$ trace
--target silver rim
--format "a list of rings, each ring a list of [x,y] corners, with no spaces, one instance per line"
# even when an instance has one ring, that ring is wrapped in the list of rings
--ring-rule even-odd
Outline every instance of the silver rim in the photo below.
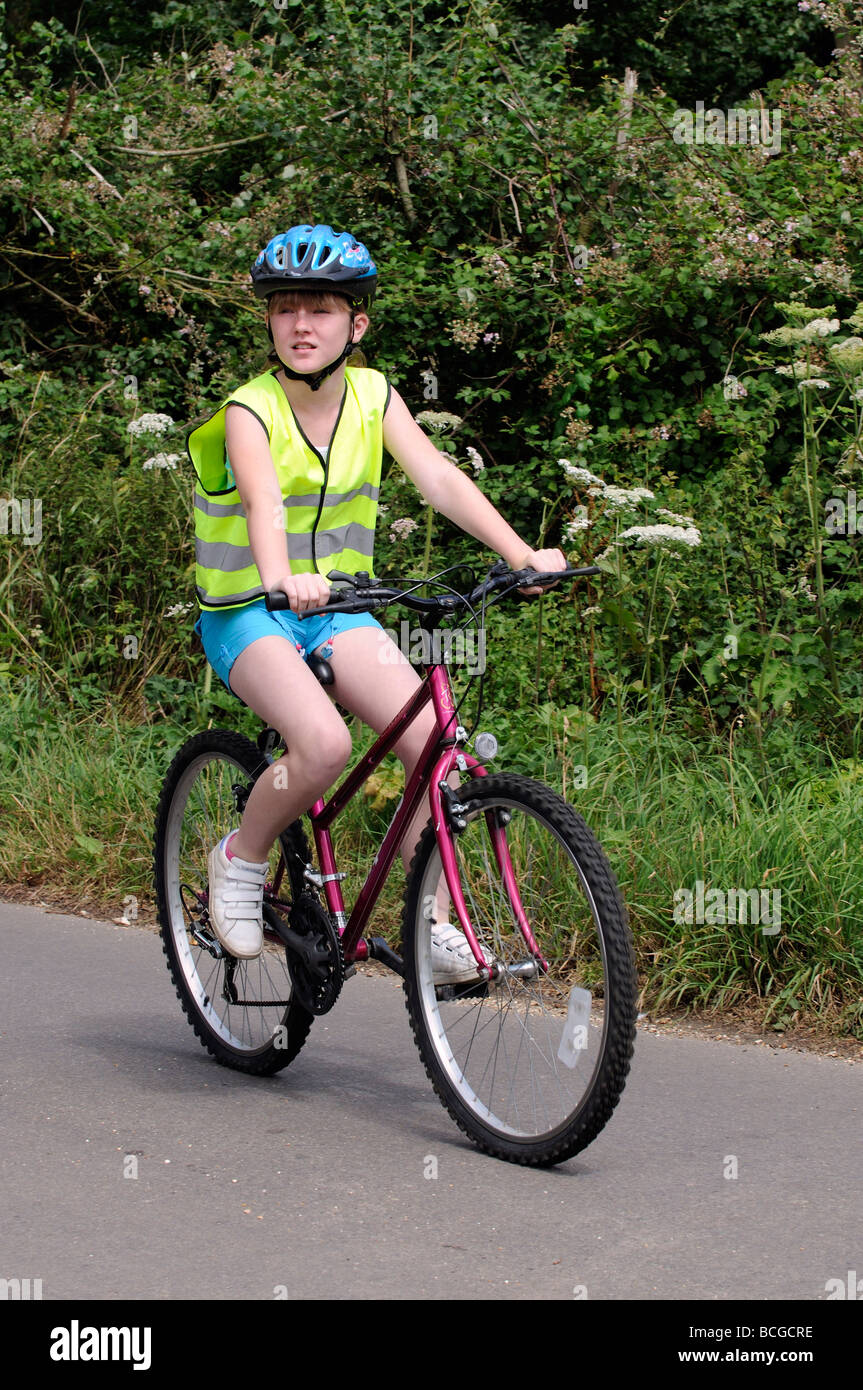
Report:
[[[431,1046],[459,1101],[488,1129],[512,1140],[551,1137],[571,1123],[591,1092],[605,1049],[607,1026],[607,962],[595,899],[575,856],[557,831],[537,811],[502,795],[469,816],[467,828],[455,837],[455,850],[468,912],[481,945],[493,954],[502,972],[478,998],[472,983],[442,989],[433,979],[430,925],[421,919],[416,935],[416,970],[421,1006]],[[495,857],[485,812],[494,808],[511,812],[506,836],[521,901],[538,946],[550,968],[547,974],[536,968],[516,920]],[[423,904],[438,888],[442,873],[439,851],[435,846],[425,870],[419,901]]]
[[[166,828],[165,880],[169,921],[176,956],[200,1018],[226,1046],[250,1055],[287,1042],[282,1025],[292,990],[284,949],[266,940],[260,957],[236,963],[232,980],[240,1002],[234,1004],[223,996],[226,966],[224,959],[216,959],[191,937],[185,904],[197,904],[207,888],[209,851],[238,820],[230,784],[250,776],[240,764],[225,753],[207,752],[194,759],[183,773],[173,798]],[[279,852],[276,846],[271,855],[271,879],[278,863]]]

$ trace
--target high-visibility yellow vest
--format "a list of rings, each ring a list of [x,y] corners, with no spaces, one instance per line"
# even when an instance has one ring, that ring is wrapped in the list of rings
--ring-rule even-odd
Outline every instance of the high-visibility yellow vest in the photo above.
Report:
[[[250,603],[265,592],[251,552],[245,511],[230,466],[225,441],[225,411],[231,402],[246,407],[259,419],[266,432],[282,496],[290,573],[321,573],[337,568],[352,574],[364,569],[373,574],[373,550],[382,461],[382,425],[390,390],[382,373],[366,368],[346,367],[344,395],[326,461],[304,435],[273,369],[236,389],[215,414],[190,432],[185,442],[199,481],[195,491],[196,583],[199,606],[215,611]]]

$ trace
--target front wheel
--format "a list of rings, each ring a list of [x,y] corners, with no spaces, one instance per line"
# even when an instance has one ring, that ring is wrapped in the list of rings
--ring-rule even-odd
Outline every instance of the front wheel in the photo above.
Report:
[[[154,862],[159,921],[168,966],[184,1010],[202,1045],[222,1064],[253,1074],[270,1076],[294,1060],[308,1035],[313,1015],[294,997],[286,950],[277,932],[305,887],[303,874],[308,857],[307,844],[298,822],[282,833],[270,856],[271,871],[263,894],[264,947],[257,959],[236,959],[221,948],[209,924],[208,854],[225,833],[236,825],[252,784],[268,764],[253,742],[231,731],[212,730],[193,736],[177,753],[166,776],[157,813]]]
[[[470,919],[481,945],[494,957],[493,979],[452,985],[435,979],[431,947],[431,920],[442,875],[441,859],[431,822],[421,837],[408,879],[404,917],[405,991],[414,1036],[434,1089],[456,1122],[484,1152],[522,1164],[551,1165],[567,1159],[588,1145],[606,1124],[623,1090],[634,1046],[637,986],[631,939],[623,903],[606,857],[582,818],[552,789],[522,776],[495,774],[464,781],[458,795],[467,806],[466,827],[453,835],[458,871]]]

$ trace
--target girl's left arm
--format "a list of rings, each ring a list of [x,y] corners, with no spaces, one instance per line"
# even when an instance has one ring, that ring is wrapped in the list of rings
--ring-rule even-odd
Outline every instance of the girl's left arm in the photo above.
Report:
[[[509,525],[471,479],[437,449],[415,421],[398,393],[393,389],[383,424],[383,443],[427,502],[467,532],[494,550],[514,569],[530,567],[542,573],[564,568],[567,561],[559,549],[535,550],[526,544]],[[540,588],[524,588],[523,593],[540,593]]]

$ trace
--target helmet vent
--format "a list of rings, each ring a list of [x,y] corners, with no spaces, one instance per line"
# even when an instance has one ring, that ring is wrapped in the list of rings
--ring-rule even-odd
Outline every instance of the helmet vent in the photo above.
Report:
[[[368,306],[373,300],[377,283],[377,270],[366,247],[349,233],[336,232],[328,225],[311,226],[303,224],[273,238],[252,266],[251,279],[257,298],[265,298],[282,288],[313,289],[331,288],[358,303]]]

